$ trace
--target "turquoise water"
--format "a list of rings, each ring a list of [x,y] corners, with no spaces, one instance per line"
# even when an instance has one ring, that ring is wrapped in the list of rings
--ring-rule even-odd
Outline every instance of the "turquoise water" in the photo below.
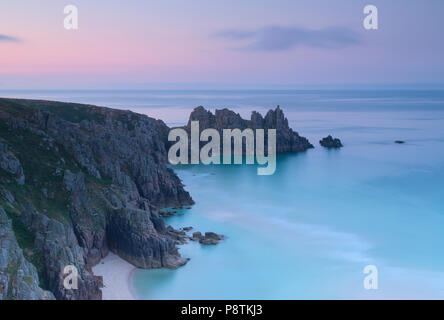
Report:
[[[443,114],[429,114],[389,112],[382,115],[342,114],[345,120],[331,120],[330,115],[322,113],[306,115],[299,125],[307,136],[316,137],[331,133],[342,138],[345,147],[338,151],[317,148],[306,153],[279,157],[275,176],[257,176],[255,166],[184,166],[175,168],[196,201],[196,205],[181,216],[169,218],[167,222],[176,227],[193,226],[200,231],[213,231],[227,235],[228,239],[214,248],[192,243],[181,248],[181,253],[192,260],[179,270],[141,270],[136,273],[134,286],[141,299],[300,299],[323,298],[327,299],[356,298],[444,298],[444,201],[444,153]],[[370,291],[363,288],[363,268],[369,264],[376,265],[379,273],[379,289]],[[406,145],[397,145],[392,142],[397,139],[407,140]]]
[[[92,103],[129,109],[162,118],[169,124],[185,123],[192,107],[201,104],[211,108],[228,106],[247,116],[254,109],[263,111],[279,103],[290,121],[290,125],[317,147],[304,153],[279,156],[274,176],[257,176],[255,166],[248,165],[214,166],[175,166],[176,171],[197,203],[191,210],[183,210],[183,215],[168,218],[166,222],[176,227],[192,226],[199,231],[212,231],[226,235],[227,239],[216,246],[202,246],[196,242],[180,246],[181,255],[192,259],[178,270],[138,270],[133,278],[135,291],[140,299],[327,299],[444,298],[444,103],[444,91],[388,91],[282,91],[122,92],[12,92],[0,94]],[[363,268],[370,264],[379,268],[379,290],[365,290]],[[340,137],[346,147],[340,150],[324,150],[316,141],[328,134]],[[405,140],[407,144],[395,145],[393,140]]]

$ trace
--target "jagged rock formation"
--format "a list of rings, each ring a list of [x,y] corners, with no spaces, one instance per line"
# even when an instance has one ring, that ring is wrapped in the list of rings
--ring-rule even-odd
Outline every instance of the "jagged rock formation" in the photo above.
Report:
[[[54,296],[51,292],[41,289],[39,285],[39,280],[36,267],[25,258],[23,252],[18,243],[12,227],[12,223],[4,210],[0,207],[0,300],[5,299],[28,300],[45,300],[54,299]]]
[[[2,242],[0,260],[0,288],[16,288],[12,295],[2,294],[1,298],[52,298],[51,294],[41,288],[51,291],[57,299],[101,299],[102,279],[92,274],[91,268],[111,250],[134,265],[143,268],[155,268],[160,267],[175,268],[186,262],[178,253],[175,240],[157,213],[158,208],[191,205],[193,201],[177,176],[167,165],[167,137],[169,128],[161,121],[131,112],[77,104],[30,100],[0,99],[0,206],[12,222],[12,232],[2,233],[9,242],[7,246]],[[63,268],[67,265],[76,265],[80,276],[78,290],[66,290],[63,286]],[[24,273],[13,273],[1,267],[9,264],[20,265]],[[22,261],[18,249],[12,243],[14,233],[18,238],[18,244],[23,253]],[[3,223],[0,229],[9,231],[8,223]],[[30,285],[24,287],[23,281]]]
[[[180,257],[176,246],[176,242],[174,238],[169,236],[164,224],[163,219],[159,217],[155,211],[134,209],[123,209],[121,214],[116,214],[112,216],[108,225],[107,234],[111,249],[120,256],[140,268],[160,268],[162,267],[175,269],[189,261]]]
[[[260,113],[253,111],[250,120],[242,119],[240,115],[228,109],[216,110],[214,115],[203,107],[199,106],[193,110],[190,115],[188,123],[185,128],[189,133],[191,130],[191,121],[199,121],[199,127],[200,131],[210,128],[213,128],[219,131],[221,138],[223,129],[238,129],[243,130],[248,128],[253,129],[265,129],[265,133],[269,129],[276,129],[276,153],[282,153],[301,152],[314,147],[306,138],[302,137],[296,132],[289,127],[287,119],[279,106],[274,110],[269,110],[264,118]]]
[[[199,243],[206,245],[215,245],[219,243],[219,241],[223,240],[225,236],[217,234],[213,232],[205,232],[205,235],[202,235],[201,232],[194,232],[191,238],[190,239],[194,241],[199,241]]]
[[[224,235],[213,233],[215,232],[207,232],[203,235],[198,231],[194,232],[190,237],[187,232],[192,230],[192,227],[185,227],[177,230],[168,225],[167,229],[169,234],[176,240],[178,244],[185,244],[189,240],[193,241],[197,241],[204,245],[217,245],[220,241],[225,239]]]
[[[340,148],[344,146],[342,144],[339,138],[334,138],[330,135],[328,135],[328,136],[319,141],[320,145],[326,148]]]

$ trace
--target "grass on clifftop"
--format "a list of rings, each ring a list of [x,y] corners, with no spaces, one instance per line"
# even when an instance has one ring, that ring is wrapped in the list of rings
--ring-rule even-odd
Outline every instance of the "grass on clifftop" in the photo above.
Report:
[[[39,100],[14,99],[4,98],[0,98],[0,108],[15,116],[21,116],[32,113],[37,109],[48,111],[67,121],[78,123],[84,120],[91,120],[103,124],[105,120],[105,116],[97,111],[99,110],[93,108],[93,106],[73,103],[68,103],[51,101]]]

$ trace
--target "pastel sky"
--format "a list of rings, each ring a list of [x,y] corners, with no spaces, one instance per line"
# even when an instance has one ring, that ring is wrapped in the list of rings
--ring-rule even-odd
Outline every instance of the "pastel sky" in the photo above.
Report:
[[[0,89],[18,88],[29,89],[145,88],[156,84],[241,84],[279,85],[387,83],[444,83],[444,38],[442,34],[444,19],[444,0],[226,0],[222,1],[204,0],[93,0],[38,0],[0,0]],[[376,5],[379,12],[379,29],[370,31],[363,28],[363,8],[368,4]],[[69,4],[77,5],[79,12],[79,30],[65,31],[63,7]]]

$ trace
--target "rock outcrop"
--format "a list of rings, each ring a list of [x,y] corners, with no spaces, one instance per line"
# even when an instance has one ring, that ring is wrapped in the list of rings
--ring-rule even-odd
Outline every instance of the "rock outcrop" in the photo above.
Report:
[[[339,138],[334,138],[330,135],[328,135],[328,136],[319,141],[320,145],[326,148],[339,148],[343,147],[342,143]]]
[[[191,238],[190,239],[194,241],[199,241],[199,243],[206,245],[215,245],[219,243],[220,241],[224,239],[224,236],[222,235],[217,234],[213,232],[205,232],[205,236],[204,234],[203,236],[201,232],[194,232]]]
[[[222,129],[238,129],[243,130],[248,128],[253,129],[265,129],[265,134],[268,129],[276,129],[276,153],[284,153],[301,152],[314,147],[306,138],[302,137],[296,132],[289,127],[288,121],[283,112],[279,106],[274,110],[269,110],[264,118],[260,113],[253,111],[250,120],[243,119],[239,114],[227,109],[216,110],[214,115],[203,107],[199,105],[190,115],[188,123],[185,128],[189,133],[191,130],[191,121],[199,121],[199,127],[200,131],[210,128],[217,129],[222,138]],[[266,138],[265,140],[265,151],[267,149]]]
[[[156,213],[149,210],[127,209],[121,209],[122,211],[115,212],[110,216],[110,220],[107,231],[108,240],[111,250],[137,267],[142,268],[159,268],[163,267],[173,269],[185,264],[188,260],[180,257],[176,245],[175,239],[167,236],[167,232],[162,219]]]
[[[193,201],[179,179],[167,165],[168,127],[161,121],[131,112],[86,105],[30,100],[0,99],[0,208],[8,208],[8,216],[13,220],[12,231],[3,234],[11,248],[14,234],[21,235],[22,241],[18,241],[19,248],[8,249],[8,252],[17,252],[13,259],[2,250],[2,267],[8,261],[16,260],[25,276],[0,267],[0,288],[19,288],[11,294],[2,294],[1,298],[34,298],[38,297],[64,299],[101,299],[102,278],[93,275],[91,270],[110,250],[136,266],[143,268],[176,268],[187,261],[180,257],[176,246],[177,241],[157,213],[160,208],[189,206]],[[68,265],[76,266],[79,274],[79,290],[68,290],[63,287],[64,269]],[[23,260],[18,254],[22,250]]]
[[[3,208],[0,208],[0,300],[6,299],[23,300],[50,300],[55,298],[51,292],[43,290],[39,285],[39,280],[36,267],[25,259],[23,252],[18,243],[12,227],[12,223]]]
[[[14,175],[16,180],[19,185],[23,185],[25,182],[25,178],[22,167],[20,162],[17,158],[12,152],[8,150],[8,147],[6,143],[3,139],[0,139],[0,167],[4,170]]]
[[[33,233],[35,238],[34,243],[35,249],[42,254],[42,263],[45,286],[49,290],[58,298],[73,300],[86,299],[100,300],[102,296],[100,288],[102,287],[102,279],[93,275],[87,265],[88,260],[85,254],[85,249],[79,245],[77,238],[71,225],[50,218],[40,213],[29,203],[28,208],[22,211],[22,215],[21,220],[29,229]],[[63,272],[65,267],[73,264],[79,272],[78,289],[74,290],[68,290],[64,288],[63,283],[64,276]]]

